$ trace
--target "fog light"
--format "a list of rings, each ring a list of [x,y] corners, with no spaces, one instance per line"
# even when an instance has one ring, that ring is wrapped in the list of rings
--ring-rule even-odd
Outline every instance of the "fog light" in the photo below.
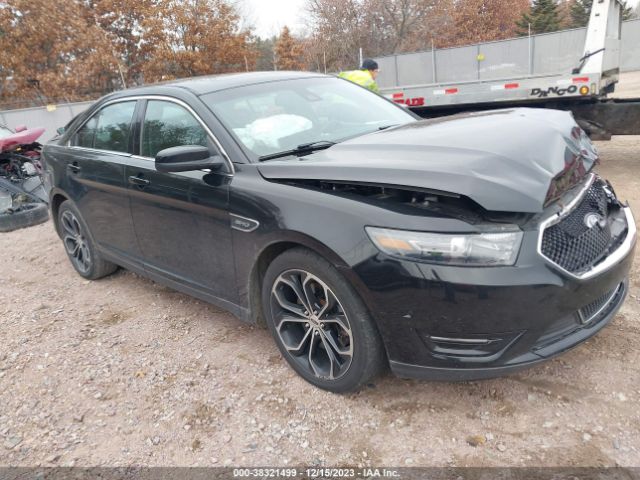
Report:
[[[467,334],[463,337],[457,335],[452,337],[434,336],[422,333],[421,336],[427,348],[434,357],[439,358],[455,359],[464,362],[468,362],[479,363],[493,361],[503,352],[517,341],[523,335],[524,331],[504,333],[494,335],[472,334]]]

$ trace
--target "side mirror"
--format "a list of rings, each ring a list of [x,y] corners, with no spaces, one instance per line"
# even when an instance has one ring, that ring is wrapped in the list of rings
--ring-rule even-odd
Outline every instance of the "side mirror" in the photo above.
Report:
[[[209,169],[214,171],[220,169],[224,164],[223,158],[219,155],[212,155],[207,147],[196,145],[187,145],[168,148],[158,152],[155,158],[155,166],[157,171],[162,172],[179,172]]]
[[[56,129],[57,134],[59,135],[63,135],[65,132],[65,127],[60,127]]]

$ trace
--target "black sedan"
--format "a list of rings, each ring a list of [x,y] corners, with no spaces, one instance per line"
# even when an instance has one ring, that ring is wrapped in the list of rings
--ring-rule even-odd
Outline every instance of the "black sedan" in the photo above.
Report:
[[[86,279],[99,279],[123,267],[229,310],[243,320],[268,326],[284,358],[304,380],[338,393],[358,388],[388,365],[399,376],[457,380],[496,376],[543,361],[590,338],[610,321],[625,299],[637,230],[630,209],[617,198],[612,186],[592,171],[598,159],[596,150],[569,113],[549,110],[517,109],[422,120],[390,101],[342,79],[315,74],[273,72],[198,78],[127,90],[108,95],[75,120],[43,150],[52,215],[73,267]]]

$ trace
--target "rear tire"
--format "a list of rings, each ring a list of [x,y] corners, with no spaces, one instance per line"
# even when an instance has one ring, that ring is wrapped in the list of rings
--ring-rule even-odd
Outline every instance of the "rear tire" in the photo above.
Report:
[[[296,248],[279,255],[267,268],[262,288],[262,303],[266,322],[282,354],[292,368],[304,379],[317,387],[337,393],[349,392],[357,389],[368,382],[382,370],[386,364],[384,348],[375,324],[362,301],[353,288],[331,264],[315,253],[303,248]]]
[[[97,249],[86,224],[82,218],[77,208],[69,201],[64,201],[60,206],[58,212],[58,230],[64,246],[70,261],[75,270],[83,277],[92,280],[98,279],[114,273],[118,268],[118,266],[104,259]]]

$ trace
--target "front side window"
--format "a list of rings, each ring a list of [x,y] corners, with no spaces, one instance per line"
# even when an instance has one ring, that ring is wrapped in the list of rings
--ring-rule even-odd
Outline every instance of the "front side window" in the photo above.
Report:
[[[141,156],[154,158],[159,151],[172,147],[186,145],[195,145],[208,146],[206,131],[190,112],[183,107],[172,102],[157,100],[150,100],[147,104],[141,140]]]
[[[77,146],[117,152],[128,152],[131,124],[136,103],[135,101],[128,101],[126,102],[121,102],[106,106],[89,119],[78,131],[75,136],[73,144]]]

